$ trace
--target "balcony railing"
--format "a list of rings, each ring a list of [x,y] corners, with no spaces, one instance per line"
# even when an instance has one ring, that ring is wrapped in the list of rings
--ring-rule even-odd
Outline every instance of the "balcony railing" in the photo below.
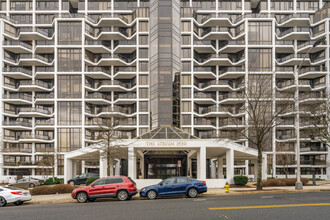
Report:
[[[197,125],[201,125],[212,126],[216,126],[216,120],[214,119],[196,118],[194,120],[194,124]]]
[[[3,41],[3,45],[12,46],[22,46],[28,49],[32,49],[32,45],[29,44],[22,41]]]
[[[4,72],[18,72],[26,74],[32,76],[32,70],[27,69],[20,67],[9,67],[5,68],[4,66],[3,71]]]
[[[101,93],[88,93],[90,94],[86,94],[85,98],[88,99],[100,99],[111,100],[111,95],[109,95]]]
[[[207,99],[211,99],[215,100],[216,99],[216,95],[214,93],[210,93],[196,92],[198,93],[194,93],[194,98]]]
[[[4,94],[3,97],[2,95],[3,99],[20,99],[28,101],[32,101],[32,95],[21,93],[18,93],[14,94]]]
[[[32,127],[32,122],[25,121],[19,120],[15,121],[3,121],[2,124],[4,126],[19,126]]]

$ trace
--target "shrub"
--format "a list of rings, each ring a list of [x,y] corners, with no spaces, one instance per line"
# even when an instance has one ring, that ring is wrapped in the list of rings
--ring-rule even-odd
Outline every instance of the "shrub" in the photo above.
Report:
[[[243,186],[247,184],[248,182],[248,177],[246,176],[234,176],[234,181],[235,185],[239,185]]]
[[[268,179],[261,184],[264,186],[295,186],[295,184],[297,180],[296,178],[284,178],[280,179]],[[301,178],[301,181],[303,184],[304,185],[308,184],[309,180],[308,178]]]
[[[63,178],[59,178],[55,177],[53,182],[53,178],[49,178],[46,180],[45,180],[44,184],[47,185],[52,185],[64,183],[64,179]]]
[[[55,185],[39,186],[32,189],[30,189],[31,196],[32,195],[42,195],[55,194],[59,194],[70,193],[77,187],[67,184],[59,184]]]
[[[86,186],[90,185],[91,183],[100,178],[96,177],[90,177],[92,178],[88,178],[86,181]]]

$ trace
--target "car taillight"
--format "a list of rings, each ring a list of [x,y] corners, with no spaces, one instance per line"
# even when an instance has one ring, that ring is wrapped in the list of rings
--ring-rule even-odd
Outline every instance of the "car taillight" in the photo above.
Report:
[[[11,194],[18,195],[22,195],[22,192],[20,191],[13,191],[15,192],[11,192]]]
[[[39,183],[42,181],[38,180],[38,184]]]
[[[206,182],[205,181],[201,184],[206,185]]]
[[[134,183],[130,183],[129,186],[130,187],[134,187],[136,185]]]

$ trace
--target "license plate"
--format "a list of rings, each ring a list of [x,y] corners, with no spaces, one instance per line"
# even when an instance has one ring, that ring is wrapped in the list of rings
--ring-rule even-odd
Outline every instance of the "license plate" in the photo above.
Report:
[[[28,193],[26,192],[24,192],[23,195],[28,195]]]

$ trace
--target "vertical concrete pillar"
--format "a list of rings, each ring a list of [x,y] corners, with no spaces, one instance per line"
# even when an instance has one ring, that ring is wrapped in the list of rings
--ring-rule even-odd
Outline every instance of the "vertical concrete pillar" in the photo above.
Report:
[[[216,179],[216,163],[217,159],[212,159],[210,160],[211,170],[211,179]]]
[[[326,147],[328,148],[328,154],[325,156],[327,156],[326,159],[327,168],[326,169],[326,180],[330,180],[330,152],[329,154],[330,150],[330,147]]]
[[[140,158],[140,167],[142,178],[145,178],[144,169],[144,156]]]
[[[110,176],[114,176],[114,159],[112,158],[110,158],[109,167],[110,171],[109,175],[110,173]]]
[[[219,179],[223,179],[224,178],[223,169],[223,158],[218,158],[218,168],[217,172],[218,172],[217,178]]]
[[[129,147],[128,150],[128,176],[134,179],[136,179],[136,157],[134,152],[134,148],[133,147]]]
[[[3,155],[4,154],[0,153],[0,178],[1,178],[4,177],[4,167],[3,169],[4,163]],[[0,179],[0,183],[2,180]],[[8,173],[7,174],[8,176]]]
[[[64,158],[64,183],[68,183],[66,182],[73,177],[72,172],[72,160],[67,158],[66,159],[66,155]]]
[[[265,154],[263,155],[262,168],[262,180],[267,180],[267,155]]]
[[[200,179],[205,180],[206,178],[206,147],[202,146],[199,151],[198,156],[198,163],[199,167],[197,175],[197,179]]]
[[[107,175],[107,158],[100,156],[99,161],[99,174],[100,178],[108,176]],[[100,154],[102,154],[101,152]]]
[[[120,171],[121,165],[120,164],[121,160],[119,159],[115,159],[115,174],[113,175],[118,176],[120,176]]]
[[[230,184],[234,183],[233,176],[234,178],[234,150],[232,149],[228,149],[226,152],[226,175],[228,183]]]

